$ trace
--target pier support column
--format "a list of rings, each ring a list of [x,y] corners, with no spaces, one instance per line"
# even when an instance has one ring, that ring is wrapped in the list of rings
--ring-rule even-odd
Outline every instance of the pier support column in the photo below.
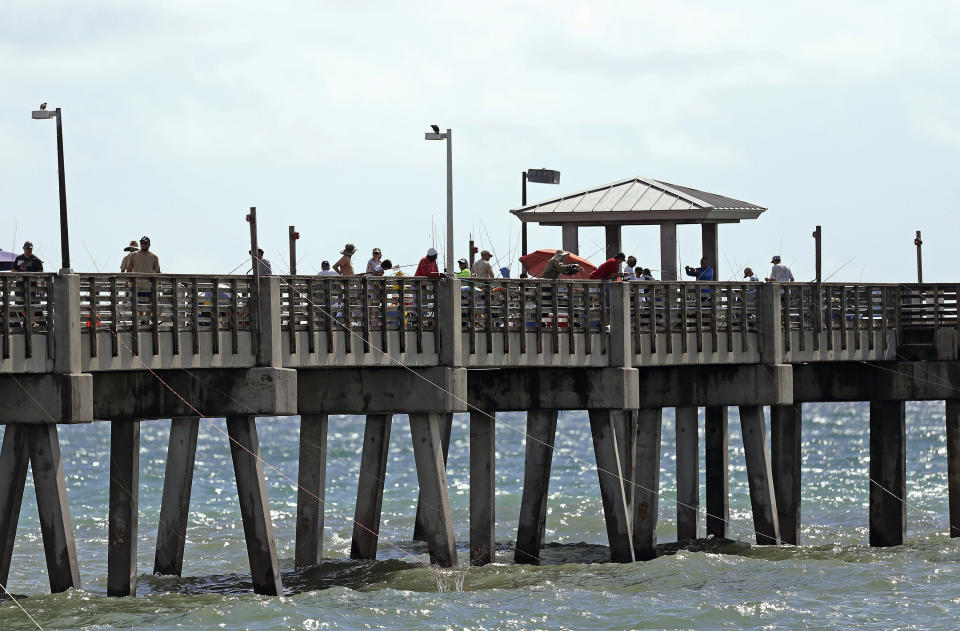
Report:
[[[612,562],[630,562],[634,561],[632,538],[626,493],[631,484],[625,488],[618,442],[618,435],[624,435],[627,430],[617,428],[628,424],[631,410],[590,410],[589,415],[598,471],[602,501]]]
[[[724,539],[729,539],[729,504],[728,481],[729,454],[728,443],[728,409],[724,406],[706,406],[705,411],[705,435],[706,519],[706,535]]]
[[[254,415],[228,416],[226,422],[234,467],[253,585],[255,593],[267,595],[282,595],[282,587],[260,453]]]
[[[327,450],[328,414],[302,414],[301,418],[300,433],[295,556],[295,569],[301,569],[317,565],[322,561],[324,526],[325,481]]]
[[[557,425],[558,411],[528,411],[527,418],[525,450],[524,479],[514,559],[515,563],[535,564],[539,562],[539,552],[544,543],[549,481]]]
[[[67,497],[63,467],[58,437],[57,425],[53,424],[32,425],[29,429],[29,448],[48,574],[52,593],[62,592],[72,587],[79,589],[81,584],[73,530]]]
[[[799,541],[801,497],[800,493],[801,471],[801,450],[802,404],[798,402],[791,405],[771,405],[771,455],[773,467],[773,479],[781,541],[786,544],[797,545]]]
[[[409,415],[411,434],[423,508],[422,515],[423,530],[430,552],[430,563],[445,567],[453,567],[457,565],[457,557],[451,508],[449,498],[442,447],[439,413],[414,413]]]
[[[438,419],[440,434],[444,467],[446,466],[448,457],[453,415],[452,413],[438,413]],[[413,541],[427,541],[426,535],[423,526],[423,521],[421,500],[418,494],[418,499],[413,536]]]
[[[367,414],[361,458],[350,559],[375,559],[379,535],[385,475],[387,464],[392,415],[384,414]]]
[[[870,401],[870,450],[869,483],[870,545],[880,547],[902,545],[906,528],[906,506],[904,502],[906,491],[905,466],[905,405],[903,401],[882,402]]]
[[[0,448],[0,498],[0,570],[0,584],[7,585],[24,489],[29,459],[27,448],[27,426],[18,424],[9,424],[5,426],[3,442]]]
[[[478,411],[470,411],[470,565],[483,565],[493,562],[495,551],[495,423],[492,412]]]
[[[107,596],[125,596],[136,595],[137,563],[140,421],[110,421],[111,431],[111,444],[109,476],[108,557],[107,580]]]
[[[947,399],[946,408],[947,463],[948,481],[950,537],[960,537],[960,399]]]
[[[187,528],[200,417],[179,417],[171,419],[170,431],[158,528],[154,570],[154,574],[182,576],[182,571],[186,530]]]
[[[677,496],[677,541],[693,540],[697,538],[699,511],[699,455],[698,432],[698,407],[677,407],[675,411],[676,425],[676,462]]]
[[[648,560],[656,557],[656,528],[658,519],[659,479],[661,447],[662,408],[641,408],[637,414],[637,449],[632,520],[634,556],[638,560]]]
[[[745,457],[751,500],[756,541],[758,545],[779,545],[780,539],[776,498],[774,494],[772,465],[767,447],[765,419],[762,406],[739,406]]]
[[[637,448],[637,410],[630,410],[625,415],[623,423],[614,423],[614,430],[616,434],[617,450],[620,462],[620,469],[624,487],[626,507],[628,516],[632,514],[634,499],[634,478],[636,470]]]

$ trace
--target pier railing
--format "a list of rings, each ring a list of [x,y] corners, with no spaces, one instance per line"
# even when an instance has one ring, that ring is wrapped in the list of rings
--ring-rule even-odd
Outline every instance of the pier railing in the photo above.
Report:
[[[317,367],[438,364],[444,326],[456,326],[461,336],[463,366],[609,366],[612,333],[629,327],[630,362],[635,366],[676,364],[890,360],[907,353],[912,357],[950,358],[957,356],[958,286],[954,284],[746,283],[633,282],[611,283],[584,280],[380,278],[301,276],[264,278],[262,304],[279,319],[280,338],[266,340],[280,349],[284,367]],[[193,367],[236,367],[257,365],[256,295],[251,276],[127,275],[94,274],[73,277],[76,308],[65,312],[79,313],[81,366],[84,371]],[[53,274],[0,274],[0,368],[7,372],[47,372],[53,369],[56,314],[53,290],[66,280]],[[611,306],[629,301],[628,311]]]

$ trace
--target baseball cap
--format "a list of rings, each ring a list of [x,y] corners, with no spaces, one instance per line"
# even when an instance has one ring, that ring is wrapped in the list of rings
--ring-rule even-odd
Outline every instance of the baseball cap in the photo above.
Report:
[[[435,256],[438,254],[436,249],[431,247],[427,251],[427,256]]]
[[[33,247],[33,246],[32,242],[28,241],[24,243],[23,248],[25,249],[29,248],[32,249]]]

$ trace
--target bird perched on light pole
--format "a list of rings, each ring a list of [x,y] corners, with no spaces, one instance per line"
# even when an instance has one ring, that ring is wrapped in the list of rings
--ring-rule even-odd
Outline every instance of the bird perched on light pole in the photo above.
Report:
[[[47,104],[46,102],[40,104],[40,110],[46,110]]]
[[[431,127],[435,134],[436,133],[440,134],[440,129],[438,125],[434,124],[432,124]]]

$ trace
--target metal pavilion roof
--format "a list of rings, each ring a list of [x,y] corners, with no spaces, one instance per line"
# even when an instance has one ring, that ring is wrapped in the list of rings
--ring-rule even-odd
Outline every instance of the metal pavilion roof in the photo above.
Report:
[[[544,225],[557,225],[575,223],[581,225],[619,225],[658,224],[667,222],[686,223],[726,223],[757,218],[766,208],[736,199],[648,178],[635,177],[519,208],[509,211],[525,222],[537,222]]]

